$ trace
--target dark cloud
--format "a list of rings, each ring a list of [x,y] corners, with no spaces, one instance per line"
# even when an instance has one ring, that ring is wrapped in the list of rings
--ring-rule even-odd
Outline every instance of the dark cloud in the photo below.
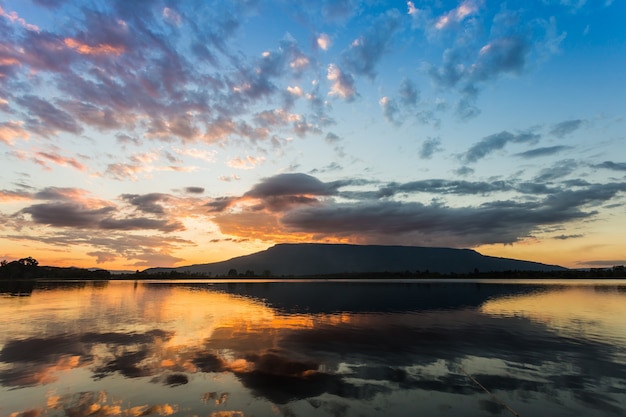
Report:
[[[218,197],[207,203],[204,206],[208,208],[209,212],[221,212],[225,210],[231,206],[239,200],[238,198],[234,197]]]
[[[122,194],[120,197],[121,199],[126,201],[137,208],[139,210],[143,212],[155,214],[164,214],[165,212],[163,206],[157,203],[163,202],[167,202],[170,198],[168,195],[160,193],[151,193],[142,195],[132,194]]]
[[[449,88],[458,86],[462,92],[471,98],[476,96],[479,90],[478,84],[489,81],[507,73],[518,74],[524,69],[527,55],[529,51],[529,46],[523,38],[512,36],[492,40],[481,48],[475,61],[470,65],[465,65],[467,51],[460,48],[451,48],[446,50],[443,55],[443,62],[441,67],[429,67],[429,74],[438,85]]]
[[[44,136],[48,136],[54,134],[58,131],[62,131],[77,134],[81,133],[82,129],[71,115],[53,105],[49,102],[32,95],[24,96],[17,99],[17,103],[29,111],[29,115],[36,117],[28,121],[31,128]]]
[[[397,242],[403,241],[422,244],[441,244],[454,247],[469,247],[482,244],[505,243],[513,243],[530,234],[532,230],[542,225],[561,223],[590,217],[596,213],[581,211],[577,205],[572,206],[554,205],[538,203],[517,203],[505,201],[497,201],[475,207],[447,207],[436,204],[404,203],[393,201],[380,201],[371,203],[345,204],[331,204],[295,209],[286,213],[281,221],[289,230],[306,232],[332,236],[359,236],[369,242],[389,241],[392,235]]]
[[[399,95],[401,103],[407,106],[415,106],[419,98],[419,92],[417,88],[413,82],[410,79],[406,78],[401,81],[399,92]]]
[[[541,170],[534,180],[540,183],[552,181],[560,179],[569,175],[577,170],[579,166],[578,162],[571,159],[559,161],[552,166]]]
[[[434,153],[441,150],[441,138],[428,138],[423,142],[421,147],[419,153],[420,158],[424,159],[428,159],[432,157]]]
[[[325,183],[312,176],[303,174],[283,174],[263,180],[243,196],[258,198],[260,203],[237,214],[230,213],[222,217],[218,216],[215,222],[237,235],[249,238],[247,229],[236,229],[232,226],[239,221],[253,224],[255,216],[283,227],[283,233],[306,233],[315,235],[316,239],[348,237],[360,243],[414,244],[465,247],[485,244],[517,242],[550,225],[562,225],[573,221],[592,218],[598,214],[594,207],[605,204],[626,190],[625,183],[593,184],[582,181],[564,182],[549,186],[541,182],[520,182],[516,180],[470,181],[435,179],[386,184],[377,188],[377,182],[351,179],[329,183]],[[506,195],[508,199],[493,197],[491,201],[467,206],[448,206],[442,197],[446,195],[471,196],[493,196]],[[544,174],[543,179],[553,181],[572,171],[573,165],[566,160]],[[236,198],[215,201],[209,204],[222,211],[236,202]],[[428,204],[414,202],[421,194],[429,194],[433,201]]]
[[[332,132],[328,132],[326,136],[325,137],[325,141],[328,143],[333,144],[341,140],[341,139],[339,136]]]
[[[595,168],[601,168],[613,170],[618,171],[626,171],[626,162],[619,162],[605,161],[605,162],[598,164],[592,166]]]
[[[203,187],[191,186],[189,187],[185,187],[184,190],[186,193],[193,194],[203,194],[205,190]]]
[[[583,125],[584,121],[580,119],[570,120],[561,122],[553,126],[549,133],[559,138],[562,138],[570,134],[579,129]]]
[[[546,147],[538,148],[523,152],[513,155],[516,156],[529,159],[532,158],[547,156],[553,155],[568,149],[571,149],[571,147],[565,146],[554,146],[550,147]]]
[[[342,184],[337,182],[329,183],[325,183],[310,175],[299,173],[281,174],[264,179],[259,183],[252,187],[252,189],[243,195],[258,198],[263,198],[281,196],[311,195],[320,196],[328,196],[337,194],[337,189]]]
[[[33,0],[33,2],[42,6],[46,7],[51,8],[51,9],[56,8],[62,5],[67,1],[65,0]]]
[[[474,195],[479,194],[483,195],[495,192],[506,192],[514,189],[513,184],[502,181],[484,182],[475,182],[452,180],[436,179],[416,181],[399,184],[390,184],[380,189],[378,194],[382,197],[386,197],[401,193],[409,193],[420,192],[440,194]]]
[[[69,202],[65,203],[57,202],[59,203],[48,203],[32,205],[21,210],[22,213],[30,214],[33,220],[37,224],[43,224],[55,227],[98,228],[99,223],[105,218],[111,215],[117,209],[113,206],[107,206],[99,208],[91,209],[79,204]]]
[[[95,209],[91,209],[79,204],[73,203],[50,203],[32,205],[21,210],[22,213],[30,214],[33,220],[37,224],[43,224],[55,227],[64,227],[128,231],[131,230],[159,230],[165,232],[170,232],[184,229],[183,225],[177,221],[160,220],[144,218],[128,218],[118,219],[111,217],[116,210],[115,206],[107,206]]]
[[[353,41],[349,48],[342,55],[343,63],[345,68],[355,74],[360,75],[364,75],[373,79],[376,75],[375,67],[389,47],[392,37],[399,28],[401,21],[401,15],[398,10],[392,9],[383,14],[373,21],[365,34]]]
[[[462,157],[465,162],[471,163],[476,162],[494,151],[504,148],[509,143],[535,143],[540,139],[540,135],[529,132],[514,134],[507,131],[502,131],[502,132],[491,135],[484,138],[472,146]]]
[[[558,236],[553,237],[553,239],[560,240],[564,240],[581,238],[585,236],[581,234],[565,235],[563,234]]]
[[[400,110],[398,106],[394,100],[387,97],[384,97],[378,101],[382,109],[384,117],[390,122],[397,125],[401,124],[401,121],[397,119]]]

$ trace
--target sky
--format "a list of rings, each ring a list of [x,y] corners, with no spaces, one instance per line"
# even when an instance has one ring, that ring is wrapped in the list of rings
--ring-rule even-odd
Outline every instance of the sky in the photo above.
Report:
[[[607,267],[626,264],[626,31],[626,0],[428,1],[364,1],[350,0],[297,2],[286,0],[201,1],[145,0],[0,0],[0,259],[36,258],[41,264],[127,270],[214,262],[263,250],[275,244],[305,242],[427,246],[470,248],[487,255],[529,260],[574,268]]]

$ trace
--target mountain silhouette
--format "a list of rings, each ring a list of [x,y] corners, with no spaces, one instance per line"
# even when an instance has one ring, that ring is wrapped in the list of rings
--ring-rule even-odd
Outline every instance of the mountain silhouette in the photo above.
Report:
[[[209,274],[213,276],[224,276],[235,270],[241,273],[251,271],[258,275],[270,273],[274,276],[285,276],[304,277],[308,276],[364,273],[405,272],[427,271],[444,274],[465,274],[477,271],[484,272],[513,271],[563,271],[567,268],[534,262],[504,258],[485,256],[471,249],[460,249],[427,247],[304,243],[306,244],[279,244],[260,252],[219,262],[170,268],[151,268],[143,271],[150,274],[176,272]]]

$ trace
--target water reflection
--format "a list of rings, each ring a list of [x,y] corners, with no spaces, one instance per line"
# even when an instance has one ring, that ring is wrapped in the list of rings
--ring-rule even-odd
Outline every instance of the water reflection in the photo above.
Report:
[[[443,283],[151,283],[111,282],[107,285],[87,283],[35,286],[28,297],[3,296],[0,305],[0,397],[0,415],[161,415],[262,416],[443,415],[470,416],[507,414],[504,402],[522,415],[578,416],[583,415],[622,415],[626,399],[626,294],[622,286],[545,285],[541,284]],[[490,397],[468,377],[469,373],[498,397]]]

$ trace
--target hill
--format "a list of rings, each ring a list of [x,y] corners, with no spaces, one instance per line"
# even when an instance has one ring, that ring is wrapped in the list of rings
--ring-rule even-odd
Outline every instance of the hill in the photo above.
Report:
[[[417,271],[426,271],[444,274],[467,274],[477,270],[481,272],[514,271],[566,271],[563,267],[527,261],[485,256],[473,250],[461,249],[402,246],[357,245],[339,244],[310,244],[278,244],[264,251],[216,263],[198,264],[174,268],[150,268],[143,272],[149,274],[168,273],[172,271],[183,273],[204,274],[214,277],[227,275],[235,270],[239,273],[252,272],[257,275],[288,276],[301,277],[323,275]]]

